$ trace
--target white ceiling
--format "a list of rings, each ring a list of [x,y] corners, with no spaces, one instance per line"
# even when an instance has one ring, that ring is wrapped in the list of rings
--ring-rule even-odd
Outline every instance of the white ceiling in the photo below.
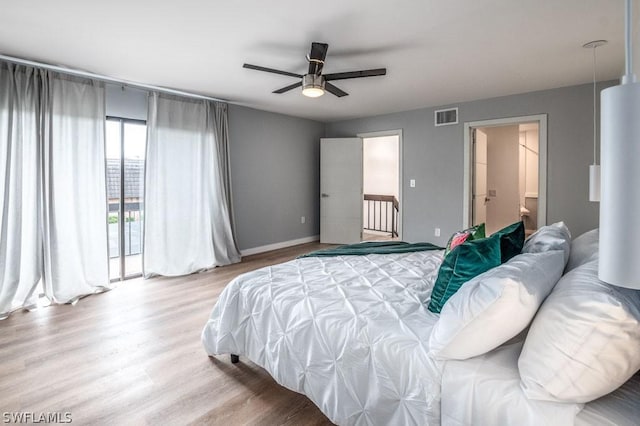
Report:
[[[3,2],[0,17],[0,53],[80,69],[109,76],[205,94],[255,108],[325,121],[331,121],[572,85],[591,81],[592,53],[581,45],[595,39],[609,39],[609,45],[598,49],[599,80],[619,78],[624,69],[623,0],[364,0],[308,2],[289,0],[244,0],[228,1],[182,0],[113,0],[106,2],[79,0],[24,0]],[[305,98],[298,89],[278,96],[271,91],[296,82],[291,78],[241,68],[245,62],[304,74],[311,41],[330,43],[324,73],[387,67],[387,76],[334,82],[351,95],[340,99],[329,94],[317,99]]]

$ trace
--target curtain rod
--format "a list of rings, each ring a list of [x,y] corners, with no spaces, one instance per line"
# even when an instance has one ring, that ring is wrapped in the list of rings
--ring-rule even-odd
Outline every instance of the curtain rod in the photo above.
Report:
[[[53,71],[65,74],[93,79],[109,83],[113,83],[141,89],[162,92],[169,94],[193,98],[221,102],[229,102],[226,100],[184,91],[158,86],[130,81],[84,71],[24,59],[0,54],[0,60],[11,62],[16,64],[42,68]]]

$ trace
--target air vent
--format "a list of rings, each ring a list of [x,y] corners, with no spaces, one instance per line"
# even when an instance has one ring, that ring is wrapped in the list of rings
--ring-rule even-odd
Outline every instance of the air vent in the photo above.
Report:
[[[435,116],[435,126],[440,126],[458,124],[458,107],[440,110],[436,110],[434,114]]]

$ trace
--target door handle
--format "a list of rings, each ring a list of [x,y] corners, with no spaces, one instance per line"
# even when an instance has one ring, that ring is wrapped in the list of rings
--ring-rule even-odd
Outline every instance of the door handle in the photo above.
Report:
[[[322,198],[326,198],[329,197],[329,194],[323,193],[321,195]]]
[[[485,202],[489,202],[492,200],[488,197],[485,197]]]

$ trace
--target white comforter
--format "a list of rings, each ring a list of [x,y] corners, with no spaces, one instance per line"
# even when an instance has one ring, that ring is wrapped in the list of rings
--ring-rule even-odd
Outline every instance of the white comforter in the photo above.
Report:
[[[429,337],[437,316],[427,311],[426,304],[442,258],[441,250],[403,254],[307,258],[260,269],[237,277],[223,291],[202,333],[203,344],[210,355],[233,353],[245,356],[268,371],[281,385],[306,395],[336,424],[362,424],[417,425],[439,424],[441,364],[428,356]]]

